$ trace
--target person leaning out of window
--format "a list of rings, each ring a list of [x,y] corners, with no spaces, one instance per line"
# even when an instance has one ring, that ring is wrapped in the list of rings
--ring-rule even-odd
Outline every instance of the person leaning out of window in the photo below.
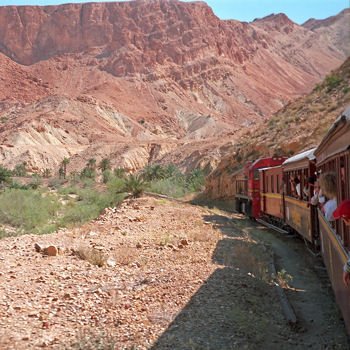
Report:
[[[322,194],[326,196],[327,200],[323,206],[322,205],[322,210],[326,219],[330,222],[334,222],[335,220],[333,214],[333,213],[337,207],[337,196],[336,177],[335,173],[331,172],[326,173],[320,175],[319,182],[322,192]]]

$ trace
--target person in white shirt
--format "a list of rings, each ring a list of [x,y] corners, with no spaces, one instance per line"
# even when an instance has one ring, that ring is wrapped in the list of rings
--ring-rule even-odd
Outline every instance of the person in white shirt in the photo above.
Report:
[[[295,196],[300,199],[301,193],[301,187],[299,178],[296,176],[291,180],[292,188],[292,192],[294,192],[294,196]]]

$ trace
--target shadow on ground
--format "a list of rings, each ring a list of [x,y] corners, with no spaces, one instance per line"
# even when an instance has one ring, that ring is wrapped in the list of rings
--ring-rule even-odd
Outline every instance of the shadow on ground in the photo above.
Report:
[[[208,215],[203,217],[203,221],[212,222],[224,234],[223,239],[219,241],[213,254],[212,260],[220,266],[204,283],[153,346],[151,350],[172,349],[207,349],[211,350],[252,349],[264,348],[267,343],[271,346],[270,335],[278,330],[270,322],[274,315],[280,315],[279,309],[275,309],[271,291],[272,287],[262,279],[254,277],[254,274],[247,272],[252,270],[252,265],[258,265],[257,259],[252,252],[257,248],[257,244],[242,237],[242,233],[232,225],[232,220],[224,216],[218,215]],[[284,321],[279,319],[276,325]]]

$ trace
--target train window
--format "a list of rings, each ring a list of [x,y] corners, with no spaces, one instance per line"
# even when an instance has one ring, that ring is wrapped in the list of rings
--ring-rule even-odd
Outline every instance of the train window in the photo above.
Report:
[[[266,181],[267,192],[270,192],[271,188],[270,187],[270,176],[267,176]]]
[[[258,169],[254,169],[254,170],[253,174],[254,180],[259,180],[259,170]]]
[[[346,197],[346,178],[345,180],[346,174],[346,170],[345,166],[346,162],[345,156],[341,157],[340,158],[340,192],[341,200],[344,200]]]
[[[269,192],[269,176],[266,176],[266,192]]]
[[[275,176],[271,175],[271,192],[274,193],[274,177]]]
[[[276,183],[277,189],[276,187],[276,192],[278,193],[282,192],[280,191],[279,180],[279,175],[276,175]]]

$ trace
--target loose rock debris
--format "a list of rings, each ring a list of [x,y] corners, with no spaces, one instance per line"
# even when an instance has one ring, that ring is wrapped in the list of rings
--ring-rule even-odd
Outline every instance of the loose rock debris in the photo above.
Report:
[[[149,198],[124,201],[121,207],[106,209],[99,219],[78,228],[65,229],[53,234],[42,236],[28,235],[0,240],[0,349],[35,349],[39,348],[60,349],[202,349],[249,349],[264,348],[267,344],[276,349],[301,344],[298,335],[287,327],[273,288],[268,281],[250,273],[249,260],[249,250],[253,243],[246,241],[227,219],[221,221],[220,215],[214,215],[208,210],[184,204]],[[99,265],[80,257],[83,248],[103,254],[104,263]],[[334,331],[331,326],[329,330],[320,330],[325,338]]]

